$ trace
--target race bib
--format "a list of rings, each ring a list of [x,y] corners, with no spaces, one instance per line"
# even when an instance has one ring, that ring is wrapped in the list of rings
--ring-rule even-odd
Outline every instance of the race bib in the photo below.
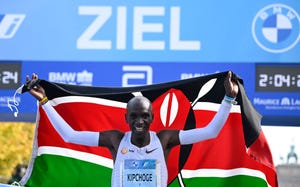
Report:
[[[123,186],[126,187],[157,187],[156,160],[151,159],[139,160],[131,159],[127,159],[129,160],[125,160],[124,164],[123,179]]]

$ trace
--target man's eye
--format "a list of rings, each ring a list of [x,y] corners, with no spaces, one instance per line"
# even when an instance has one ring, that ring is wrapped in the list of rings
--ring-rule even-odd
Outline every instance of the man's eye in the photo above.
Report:
[[[145,119],[148,119],[150,117],[148,116],[150,115],[146,114],[142,116],[144,120]]]
[[[135,115],[131,115],[130,118],[134,120],[134,118],[135,120],[137,116]]]

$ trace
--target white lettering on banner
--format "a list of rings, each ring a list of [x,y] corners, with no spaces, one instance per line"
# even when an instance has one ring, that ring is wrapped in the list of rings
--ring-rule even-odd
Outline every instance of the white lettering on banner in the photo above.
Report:
[[[290,99],[286,97],[285,97],[281,99],[281,105],[290,105]]]
[[[83,72],[49,72],[48,76],[48,80],[52,82],[64,83],[69,84],[79,85],[92,86],[93,80],[93,73],[86,70],[81,71]]]
[[[0,107],[7,107],[8,100],[9,101],[14,101],[18,103],[22,102],[21,101],[21,97],[15,97],[15,98],[11,96],[0,96]]]
[[[298,99],[291,99],[291,105],[296,105],[300,106],[300,100]]]
[[[175,21],[171,21],[170,24],[171,25],[170,32],[170,49],[173,50],[200,50],[201,47],[200,42],[201,41],[181,41],[180,38],[180,8],[178,7],[172,7],[171,10],[171,20],[177,20]]]
[[[205,74],[195,73],[181,73],[181,79],[184,80],[182,79],[187,79],[197,77],[203,76]]]
[[[132,48],[135,50],[165,50],[165,40],[144,40],[144,34],[157,33],[164,34],[164,27],[163,23],[155,22],[157,23],[146,23],[144,20],[145,17],[164,17],[166,8],[162,6],[152,6],[148,7],[144,6],[133,7],[133,31],[132,36],[133,44]],[[111,6],[79,6],[79,15],[95,15],[96,17],[94,20],[80,36],[77,41],[77,49],[91,49],[112,50],[112,39],[102,40],[93,40],[94,35],[104,27],[107,22],[113,21],[111,18],[114,13]],[[180,7],[170,7],[170,13],[169,46],[169,50],[200,50],[202,44],[197,40],[186,41],[180,39]],[[127,7],[119,6],[116,10],[116,49],[121,50],[125,50],[127,47],[127,28],[128,24],[127,15]]]
[[[300,100],[293,98],[284,97],[280,100],[281,99],[267,99],[255,98],[253,99],[253,103],[256,105],[300,105]]]
[[[254,98],[253,101],[254,105],[279,105],[280,101],[279,99],[266,99]]]
[[[82,15],[97,15],[96,19],[94,20],[77,40],[77,48],[82,49],[112,49],[111,45],[112,45],[110,40],[92,40],[92,38],[101,28],[107,21],[111,16],[112,12],[112,8],[110,7],[89,6],[80,6],[79,9],[79,14]]]
[[[182,81],[183,79],[187,79],[197,77],[208,75],[214,73],[218,73],[221,71],[214,71],[216,72],[208,73],[181,73],[180,79],[181,77]]]
[[[281,99],[281,103],[279,104],[284,105],[294,105],[292,106],[299,105],[300,107],[300,100],[293,98],[284,97]]]
[[[151,66],[145,66],[147,65],[142,66],[134,65],[124,65],[121,69],[125,72],[122,77],[122,86],[124,87],[135,86],[144,85],[148,85],[152,84],[153,76],[153,71]],[[130,85],[129,80],[145,80],[147,81],[143,84],[131,84]],[[131,72],[129,73],[126,72]]]
[[[155,41],[151,40],[147,41],[143,40],[143,34],[146,33],[162,33],[163,31],[163,25],[160,23],[155,23],[157,24],[151,23],[145,23],[143,18],[146,16],[164,16],[165,12],[165,11],[164,7],[136,7],[134,10],[134,19],[133,26],[134,30],[133,35],[133,48],[136,49],[161,50],[165,49],[165,45],[164,41]]]
[[[280,99],[264,98],[254,98],[253,100],[253,104],[258,106],[262,106],[267,110],[277,110],[275,111],[284,110],[289,110],[293,111],[300,110],[300,100],[296,98],[295,98],[284,97]]]
[[[13,37],[19,28],[24,19],[25,19],[26,15],[24,14],[6,14],[2,20],[0,20],[0,39],[9,39]]]
[[[117,27],[116,25],[117,32],[116,45],[117,49],[122,50],[126,49],[126,44],[127,26],[127,22],[126,17],[127,11],[126,7],[118,7],[117,12],[118,12],[117,19]]]
[[[66,83],[66,82],[70,84],[71,83],[75,83],[76,81],[76,73],[74,72],[49,72],[48,76],[48,80],[52,82]]]
[[[93,81],[93,73],[86,71],[88,70],[83,70],[85,71],[79,72],[77,74],[77,83],[79,83],[81,85],[91,86]]]

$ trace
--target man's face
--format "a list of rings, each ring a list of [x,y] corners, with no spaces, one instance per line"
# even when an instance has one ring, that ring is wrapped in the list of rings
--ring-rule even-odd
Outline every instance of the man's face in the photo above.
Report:
[[[126,121],[129,125],[132,132],[139,135],[143,135],[147,133],[149,131],[150,125],[151,124],[153,120],[153,116],[151,104],[146,100],[141,100],[137,99],[137,100],[129,104],[127,108],[126,119]]]

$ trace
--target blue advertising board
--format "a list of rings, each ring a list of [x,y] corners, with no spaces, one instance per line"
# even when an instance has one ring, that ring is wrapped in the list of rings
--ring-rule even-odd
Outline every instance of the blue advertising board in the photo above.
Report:
[[[0,63],[3,67],[15,66],[19,64],[22,70],[20,78],[16,78],[11,75],[18,75],[18,71],[6,70],[6,74],[2,73],[2,79],[8,83],[13,84],[17,80],[18,84],[11,89],[4,89],[0,90],[0,113],[1,120],[17,120],[34,121],[36,109],[36,102],[34,98],[27,93],[20,95],[16,94],[17,107],[10,110],[7,105],[8,101],[13,104],[13,96],[18,86],[25,82],[25,77],[33,72],[38,73],[39,77],[48,81],[79,85],[118,87],[133,86],[150,84],[154,84],[190,78],[224,71],[231,70],[243,79],[247,94],[254,106],[263,116],[263,124],[268,125],[280,125],[299,126],[300,100],[300,64],[292,63],[277,64],[251,63],[170,63],[166,62],[162,63],[153,63],[143,62],[139,63],[125,62],[102,63],[88,62],[63,62],[46,61],[42,62],[30,61],[25,61],[21,62]],[[19,113],[17,119],[12,115],[17,109]]]
[[[67,1],[51,0],[41,1],[37,0],[11,1],[0,0],[0,59],[11,60],[32,60],[99,61],[121,61],[138,62],[142,61],[159,62],[171,62],[175,61],[188,62],[293,62],[299,63],[300,19],[299,15],[300,9],[300,2],[280,0],[275,2],[271,0],[259,1],[219,1],[215,0],[205,1],[196,1],[174,0],[170,1],[152,0],[88,0]]]
[[[243,78],[247,94],[253,105],[263,116],[263,125],[277,125],[300,126],[300,16],[300,1],[273,1],[269,0],[256,2],[250,1],[193,1],[175,0],[171,1],[145,0],[134,1],[130,0],[118,1],[114,0],[66,1],[49,0],[43,1],[32,0],[26,1],[0,1],[0,121],[35,121],[36,101],[28,94],[14,96],[16,89],[24,83],[26,74],[36,73],[43,79],[55,82],[61,82],[70,84],[114,87],[153,84],[183,79],[231,70]],[[13,116],[17,109],[18,117]]]

